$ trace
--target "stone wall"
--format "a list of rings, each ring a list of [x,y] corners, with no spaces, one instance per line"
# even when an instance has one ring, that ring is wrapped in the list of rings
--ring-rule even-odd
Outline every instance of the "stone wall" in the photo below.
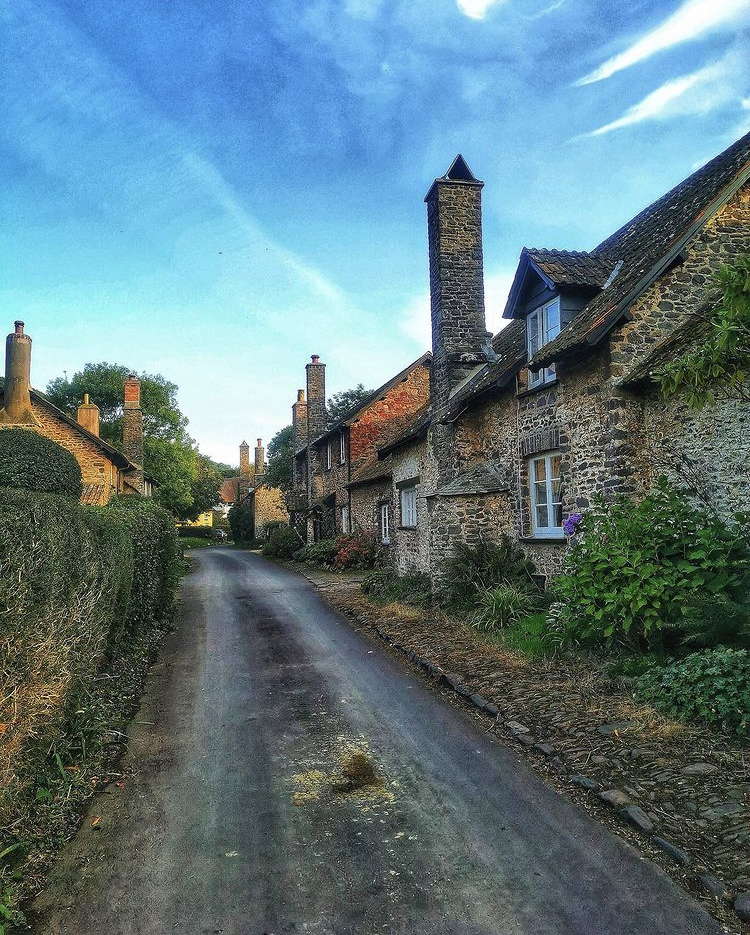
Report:
[[[437,466],[429,440],[423,440],[398,449],[392,454],[393,468],[392,499],[393,505],[390,554],[393,566],[401,574],[416,572],[431,573],[430,538],[430,512],[427,494],[433,493],[437,484]],[[417,525],[415,529],[401,527],[400,485],[404,482],[418,477],[417,490]]]
[[[393,515],[391,500],[391,480],[387,478],[380,481],[361,485],[352,489],[350,494],[351,504],[351,524],[352,531],[369,531],[375,533],[380,539],[380,509],[382,504],[386,502],[391,504],[391,512],[390,517],[392,526]]]
[[[278,488],[261,486],[255,490],[254,499],[255,521],[256,535],[259,535],[264,523],[274,521],[289,522],[289,516],[282,491]]]

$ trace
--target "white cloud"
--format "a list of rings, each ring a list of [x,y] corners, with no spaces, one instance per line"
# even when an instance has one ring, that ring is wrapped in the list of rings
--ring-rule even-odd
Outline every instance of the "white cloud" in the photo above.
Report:
[[[617,129],[654,119],[666,119],[685,114],[705,114],[734,98],[737,93],[737,84],[747,64],[743,57],[730,54],[720,62],[710,65],[691,74],[670,80],[627,109],[620,117],[576,139],[603,135]]]
[[[687,0],[676,11],[653,30],[640,38],[626,50],[608,60],[592,72],[576,82],[579,86],[599,81],[648,58],[659,52],[681,43],[694,40],[708,33],[720,30],[730,30],[750,9],[750,0]]]
[[[489,10],[500,3],[506,2],[504,0],[455,0],[460,11],[470,18],[480,20],[484,18]]]

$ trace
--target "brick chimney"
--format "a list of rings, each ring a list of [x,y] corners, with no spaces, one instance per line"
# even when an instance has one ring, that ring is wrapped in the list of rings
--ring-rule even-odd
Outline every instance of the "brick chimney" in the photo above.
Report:
[[[17,320],[14,324],[14,332],[7,336],[6,347],[4,394],[4,404],[0,412],[0,424],[29,425],[40,425],[32,410],[30,392],[31,388],[30,377],[32,339],[24,333],[24,321]]]
[[[297,392],[297,399],[292,408],[292,419],[294,443],[294,452],[298,451],[306,445],[307,441],[307,404],[305,400],[305,390],[300,388]]]
[[[254,453],[254,460],[255,476],[256,480],[263,475],[265,467],[265,452],[262,443],[262,439],[258,438]]]
[[[319,355],[311,355],[311,362],[306,365],[307,385],[307,412],[308,442],[312,442],[325,431],[327,423],[327,414],[325,402],[325,364],[319,363]]]
[[[431,374],[433,404],[438,412],[447,402],[451,392],[474,368],[487,362],[492,354],[490,342],[492,336],[486,331],[484,297],[481,210],[481,193],[484,183],[474,177],[460,153],[444,176],[435,180],[425,198],[427,202],[433,359]]]
[[[144,488],[143,460],[144,456],[143,441],[143,416],[140,401],[140,382],[134,372],[130,373],[125,382],[124,387],[123,451],[127,458],[137,466],[137,470],[128,473],[128,483],[143,495]]]
[[[82,404],[78,407],[77,414],[77,421],[82,427],[98,437],[100,433],[100,411],[99,407],[91,403],[89,394],[85,392]]]

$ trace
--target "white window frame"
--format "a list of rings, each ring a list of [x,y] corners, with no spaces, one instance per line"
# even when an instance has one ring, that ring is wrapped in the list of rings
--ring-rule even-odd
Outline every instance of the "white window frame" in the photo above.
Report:
[[[562,522],[562,505],[561,454],[558,450],[533,455],[528,460],[528,474],[531,514],[532,536],[543,538],[564,538],[564,532]],[[548,523],[544,525],[538,524],[537,511],[538,507],[546,507]],[[549,525],[549,519],[554,516],[555,507],[559,507],[560,525]],[[560,465],[560,476],[554,479],[553,459],[557,459]],[[558,495],[561,500],[554,500],[553,480],[559,480],[559,488]],[[538,480],[538,469],[537,464],[544,462],[544,476],[543,480]],[[539,493],[543,493],[544,499],[540,499]]]
[[[561,317],[560,298],[556,297],[533,311],[527,316],[526,323],[527,347],[528,357],[530,361],[540,349],[551,341],[561,332]],[[528,389],[554,381],[556,375],[554,363],[537,371],[528,370]],[[553,308],[556,313],[553,319],[552,314]]]
[[[330,470],[332,466],[332,456],[331,443],[330,439],[326,442],[325,457],[325,469]]]
[[[350,523],[349,505],[343,505],[341,508],[341,529],[342,533],[347,534],[351,532]]]
[[[346,435],[344,431],[341,431],[339,438],[339,463],[343,464],[347,462],[347,456]]]
[[[390,544],[390,516],[389,512],[390,506],[387,502],[380,505],[380,518],[381,542],[386,545]]]
[[[416,528],[418,516],[417,513],[417,491],[416,486],[410,486],[400,489],[401,525],[404,528]]]

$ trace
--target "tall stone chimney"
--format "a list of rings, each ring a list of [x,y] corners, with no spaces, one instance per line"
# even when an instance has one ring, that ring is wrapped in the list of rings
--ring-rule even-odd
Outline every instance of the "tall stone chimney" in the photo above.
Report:
[[[255,476],[256,480],[263,475],[265,467],[265,451],[262,445],[262,439],[258,438],[254,453],[254,462]]]
[[[247,442],[243,440],[239,447],[240,463],[239,470],[238,493],[238,497],[241,501],[249,491],[251,478],[251,474],[249,454],[250,450]]]
[[[124,387],[123,451],[127,458],[137,466],[137,470],[129,473],[127,482],[143,495],[144,485],[143,462],[144,457],[143,440],[143,416],[140,401],[140,382],[134,372],[130,373],[125,382]]]
[[[486,363],[491,352],[491,335],[486,331],[484,297],[481,209],[481,193],[484,183],[474,177],[460,153],[443,177],[436,179],[425,197],[427,202],[433,360],[431,374],[433,405],[437,414],[447,402],[451,392],[476,367]]]
[[[307,383],[307,409],[308,443],[312,442],[325,431],[327,423],[327,414],[325,400],[325,364],[319,363],[319,355],[311,355],[311,362],[306,365]]]
[[[298,451],[306,445],[307,441],[307,403],[305,400],[305,390],[300,388],[297,392],[297,399],[292,408],[292,419],[294,442],[294,452]]]
[[[99,436],[100,432],[100,411],[99,407],[91,403],[89,394],[85,392],[82,404],[78,407],[77,414],[77,420],[80,425],[94,435]]]
[[[30,376],[32,339],[24,333],[24,321],[17,320],[14,324],[14,332],[7,336],[6,345],[4,394],[4,404],[0,412],[0,424],[29,425],[40,425],[33,412],[30,394],[31,387]]]

